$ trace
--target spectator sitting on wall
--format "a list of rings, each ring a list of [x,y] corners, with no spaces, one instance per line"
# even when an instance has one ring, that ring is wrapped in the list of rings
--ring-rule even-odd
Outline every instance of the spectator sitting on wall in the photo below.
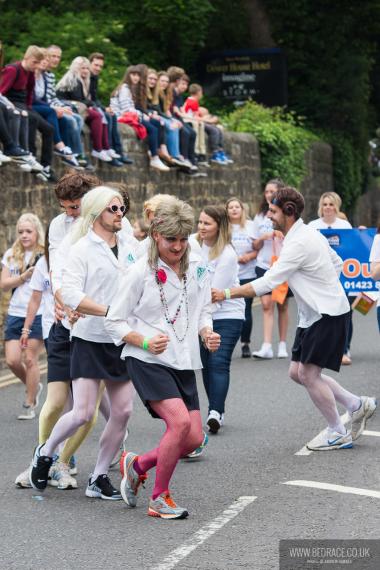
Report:
[[[94,52],[89,56],[90,66],[90,90],[91,98],[95,104],[97,109],[103,113],[107,121],[108,129],[108,135],[110,147],[110,154],[113,159],[113,165],[118,166],[125,164],[133,164],[134,161],[132,160],[124,153],[117,122],[117,118],[110,106],[104,107],[98,95],[98,79],[104,65],[104,55],[98,52]]]
[[[212,155],[210,160],[211,162],[224,165],[229,164],[230,160],[226,155],[223,148],[223,131],[215,125],[215,120],[217,118],[200,111],[200,102],[203,96],[203,88],[198,84],[194,83],[189,86],[189,96],[186,100],[184,106],[184,111],[193,117],[204,125],[204,129],[208,136],[208,140]]]
[[[47,47],[48,57],[48,65],[44,75],[46,86],[46,101],[56,112],[63,141],[66,145],[72,149],[80,165],[86,168],[86,170],[95,170],[85,155],[83,143],[81,138],[81,134],[84,122],[79,113],[74,112],[73,108],[57,97],[56,88],[56,79],[53,70],[57,68],[61,60],[62,52],[61,47],[54,45]]]
[[[111,96],[111,100],[110,104],[119,121],[131,125],[139,138],[143,138],[147,137],[149,146],[150,166],[161,171],[168,171],[170,168],[161,161],[158,153],[159,149],[159,135],[158,130],[154,124],[149,120],[149,116],[140,109],[147,108],[147,101],[146,86],[141,84],[141,70],[136,66],[129,66],[126,71],[122,80],[113,92]]]
[[[182,128],[180,132],[180,150],[182,155],[192,163],[194,172],[198,170],[196,165],[195,150],[196,133],[190,124],[184,121],[181,110],[184,104],[184,100],[183,93],[186,91],[188,83],[188,78],[185,74],[183,69],[178,67],[173,66],[168,68],[167,73],[168,74],[173,95],[171,108],[170,110],[173,116],[173,117],[182,122]]]
[[[46,181],[56,181],[51,168],[53,153],[53,127],[31,108],[32,106],[34,87],[35,82],[34,73],[45,54],[43,50],[35,45],[31,45],[27,49],[21,61],[16,62],[6,65],[2,72],[0,79],[0,94],[5,95],[10,102],[19,110],[28,114],[28,140],[21,145],[24,150],[31,151],[34,158],[36,155],[36,137],[37,129],[41,134],[42,138],[41,161],[41,165],[35,160],[30,162],[31,167],[33,172],[37,172],[39,177]]]
[[[44,73],[48,66],[48,55],[47,50],[44,50],[46,56],[40,62],[35,72],[35,80],[33,101],[32,108],[48,122],[54,129],[54,152],[62,159],[64,163],[76,169],[82,169],[79,164],[70,147],[66,146],[62,138],[56,112],[48,103],[46,99],[46,89],[47,87]]]
[[[108,133],[107,122],[95,107],[95,103],[92,101],[90,93],[90,63],[87,58],[79,56],[73,59],[69,69],[57,84],[57,93],[58,97],[65,99],[82,117],[89,126],[90,130],[93,149],[91,154],[95,158],[102,161],[111,163],[112,161],[109,151]]]

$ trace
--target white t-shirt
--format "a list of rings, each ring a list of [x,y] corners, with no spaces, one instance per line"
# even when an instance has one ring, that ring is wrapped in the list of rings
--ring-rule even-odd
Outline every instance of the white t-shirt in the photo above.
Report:
[[[271,266],[271,259],[274,254],[273,247],[273,238],[268,240],[264,240],[263,246],[259,251],[256,260],[256,266],[266,270]],[[263,234],[274,231],[272,221],[265,215],[260,213],[255,216],[253,223],[253,238],[256,239],[260,238]],[[277,239],[276,238],[275,255],[279,256],[282,248],[282,242]]]
[[[324,218],[320,218],[313,220],[308,224],[309,226],[319,230],[322,229],[352,229],[352,227],[350,223],[346,220],[337,217],[333,223],[329,224],[325,223],[323,219]]]
[[[380,262],[380,234],[376,234],[373,241],[370,253],[369,261],[372,263],[373,262]],[[377,305],[379,308],[380,304],[380,295],[377,300]]]
[[[238,269],[237,255],[232,245],[227,245],[223,250],[219,257],[209,261],[209,255],[210,247],[202,243],[202,258],[207,265],[207,269],[211,280],[211,287],[224,290],[225,289],[239,286]],[[213,320],[224,319],[245,319],[245,304],[244,299],[227,299],[222,302],[213,304],[213,312],[212,316]]]
[[[25,318],[26,316],[28,304],[32,294],[32,289],[30,285],[30,279],[15,289],[10,301],[8,309],[8,314],[12,316],[21,317]],[[12,257],[12,247],[5,252],[5,253],[2,259],[2,265],[8,269],[12,277],[21,275],[18,267],[15,263]],[[25,252],[24,259],[24,266],[27,266],[32,256],[32,252]],[[42,315],[42,307],[41,305],[36,315]]]
[[[35,267],[30,283],[31,289],[42,292],[42,299],[40,309],[42,306],[42,325],[43,337],[44,339],[48,338],[50,329],[53,324],[55,319],[54,310],[54,299],[51,288],[50,277],[45,256],[39,259]]]
[[[252,253],[253,249],[253,222],[248,220],[243,228],[238,224],[231,224],[232,232],[232,244],[236,252],[238,257],[247,253]],[[239,280],[244,279],[253,279],[257,276],[255,271],[256,263],[256,258],[246,263],[239,263],[239,272],[238,274]]]

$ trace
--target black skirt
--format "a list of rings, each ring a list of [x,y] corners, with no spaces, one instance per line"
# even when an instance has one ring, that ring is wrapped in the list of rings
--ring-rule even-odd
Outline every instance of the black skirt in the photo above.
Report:
[[[47,348],[47,381],[48,383],[56,381],[71,381],[70,366],[70,331],[63,326],[60,322],[53,324],[49,332]]]
[[[147,363],[136,358],[132,357],[126,357],[126,364],[129,375],[140,398],[150,413],[155,419],[160,417],[149,407],[149,401],[157,401],[175,398],[179,398],[183,400],[188,410],[200,410],[195,374],[193,370],[179,370],[171,368],[158,364]]]
[[[296,334],[292,351],[292,361],[299,362],[306,364],[314,364],[322,368],[327,368],[339,372],[346,342],[348,331],[350,316],[350,312],[338,316],[322,315],[322,318],[317,321],[307,328],[297,328]]]
[[[129,377],[127,371],[125,361],[120,359],[123,345],[118,347],[111,343],[100,343],[87,341],[77,337],[72,337],[71,346],[71,377],[75,379],[80,377],[121,382],[129,381]]]

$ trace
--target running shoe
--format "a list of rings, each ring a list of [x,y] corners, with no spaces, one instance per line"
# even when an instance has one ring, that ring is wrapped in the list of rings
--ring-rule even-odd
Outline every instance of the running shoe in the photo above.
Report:
[[[210,410],[208,417],[206,421],[206,425],[207,425],[210,433],[214,434],[218,433],[219,429],[222,427],[223,423],[223,419],[221,414],[215,410]]]
[[[36,416],[34,409],[36,407],[34,406],[23,404],[22,408],[22,412],[18,415],[17,419],[20,420],[30,420],[34,419]]]
[[[72,455],[69,461],[70,475],[72,475],[73,476],[78,474],[78,470],[77,466],[76,459],[75,455]]]
[[[166,519],[185,519],[188,515],[188,511],[184,508],[178,506],[171,497],[169,490],[162,493],[155,499],[150,499],[148,511],[148,515],[151,516]]]
[[[241,357],[244,358],[250,358],[251,356],[251,352],[248,344],[243,344],[241,350]]]
[[[208,443],[209,439],[207,434],[205,433],[204,432],[204,437],[202,442],[200,446],[196,448],[196,449],[186,456],[186,458],[193,459],[200,457],[203,453],[205,448]]]
[[[348,430],[351,427],[352,439],[357,440],[360,436],[364,430],[366,425],[367,420],[373,415],[377,407],[377,402],[376,398],[372,397],[360,396],[361,404],[359,409],[350,414],[350,420],[352,426],[348,426]]]
[[[49,475],[48,484],[55,487],[60,490],[72,489],[76,489],[78,486],[76,479],[70,475],[70,469],[69,464],[57,461],[51,467],[49,471]]]
[[[15,483],[16,487],[21,488],[32,488],[29,477],[30,467],[32,466],[29,466],[25,471],[18,475],[15,481]]]
[[[29,473],[30,482],[33,488],[39,491],[43,491],[46,487],[48,483],[49,471],[51,466],[53,462],[53,458],[48,456],[41,455],[41,449],[44,444],[42,444],[36,447],[31,467]]]
[[[278,348],[277,357],[280,359],[284,358],[288,358],[288,354],[286,344],[283,340],[279,344]]]
[[[148,474],[139,475],[135,470],[133,465],[138,456],[134,453],[130,452],[124,452],[120,461],[120,470],[123,477],[120,486],[121,495],[124,501],[131,507],[136,507],[137,503],[137,497],[139,489],[142,484],[143,488]]]
[[[313,440],[306,444],[307,449],[314,451],[325,451],[337,449],[348,449],[353,447],[352,439],[353,439],[350,431],[348,431],[344,434],[326,429],[320,434],[313,439]]]
[[[94,482],[91,482],[91,476],[90,476],[87,488],[85,493],[87,497],[96,498],[100,498],[106,500],[121,500],[122,498],[120,493],[117,489],[113,487],[107,474],[101,474],[96,478]]]
[[[259,359],[272,359],[273,357],[273,350],[271,345],[270,344],[266,344],[264,343],[259,351],[256,351],[252,352],[252,356]]]

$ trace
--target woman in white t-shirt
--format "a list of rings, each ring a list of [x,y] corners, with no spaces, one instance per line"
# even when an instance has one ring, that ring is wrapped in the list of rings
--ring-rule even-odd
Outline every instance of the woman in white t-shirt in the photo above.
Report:
[[[318,218],[312,221],[307,224],[317,230],[326,229],[352,229],[352,225],[343,217],[345,215],[340,212],[342,201],[339,195],[334,192],[325,192],[320,197],[318,209]],[[350,346],[353,334],[352,311],[351,312],[347,340],[342,359],[342,365],[349,365],[352,363],[350,351]],[[357,295],[348,295],[348,299],[351,305]]]
[[[213,330],[221,336],[221,343],[218,351],[210,353],[202,344],[201,351],[203,381],[209,402],[208,417],[206,423],[211,433],[217,433],[224,423],[225,402],[229,388],[231,359],[233,351],[240,336],[244,320],[245,305],[243,299],[225,299],[224,301],[213,305]],[[201,254],[206,265],[210,278],[212,287],[224,290],[239,285],[237,255],[231,244],[231,235],[227,213],[225,208],[221,206],[206,206],[200,214],[198,225],[198,232],[193,240],[201,246]],[[192,252],[195,249],[192,244]]]
[[[258,212],[253,221],[253,227],[254,247],[259,250],[256,260],[256,277],[261,278],[271,266],[273,254],[278,256],[281,250],[283,237],[282,233],[274,230],[272,222],[267,216],[270,201],[271,201],[275,192],[285,184],[279,179],[272,179],[266,185],[264,191],[263,199]],[[283,304],[276,303],[272,299],[271,294],[267,294],[260,297],[263,310],[263,342],[260,350],[252,352],[254,358],[269,359],[273,358],[272,340],[274,320],[274,309],[276,304],[278,311],[279,343],[277,355],[278,358],[288,358],[286,343],[286,339],[289,319],[288,312],[288,303],[287,298]]]
[[[23,405],[22,412],[17,419],[33,419],[42,387],[38,362],[38,357],[43,347],[41,319],[42,307],[38,310],[32,326],[26,332],[24,325],[28,304],[32,294],[30,283],[37,262],[44,252],[44,235],[41,223],[37,216],[31,213],[25,213],[19,219],[16,226],[17,238],[11,248],[7,250],[2,259],[1,288],[5,291],[12,291],[8,312],[6,319],[4,336],[5,342],[5,355],[7,364],[11,370],[26,386],[26,399]],[[24,351],[21,347],[19,340],[23,332],[28,333],[28,346]]]
[[[232,233],[232,244],[238,256],[239,270],[238,274],[240,285],[243,285],[252,281],[256,278],[256,264],[257,250],[255,250],[253,244],[254,240],[253,235],[253,221],[247,220],[244,205],[240,199],[236,197],[232,197],[227,201],[226,205],[228,217]],[[252,329],[252,298],[245,298],[245,320],[243,326],[241,335],[242,351],[242,358],[248,358],[251,356],[250,346],[250,340]]]
[[[372,280],[373,279],[376,281],[380,281],[380,226],[377,227],[377,233],[374,238],[371,249],[370,254],[369,260],[371,264],[370,267]],[[377,301],[377,318],[379,331],[380,333],[380,295]]]

